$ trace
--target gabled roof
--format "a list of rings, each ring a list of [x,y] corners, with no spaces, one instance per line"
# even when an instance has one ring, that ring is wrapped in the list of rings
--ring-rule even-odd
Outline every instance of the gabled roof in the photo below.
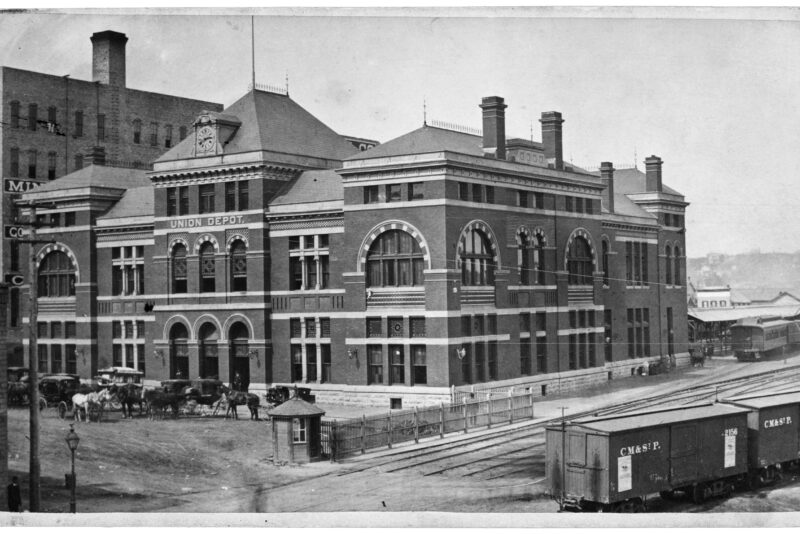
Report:
[[[122,197],[108,212],[97,220],[130,217],[150,216],[154,215],[154,189],[151,184],[146,186],[138,187],[127,190]]]
[[[344,198],[342,179],[334,170],[313,170],[304,172],[286,184],[269,203],[270,206],[303,204],[336,201]]]
[[[614,184],[615,192],[626,194],[646,193],[646,174],[635,168],[632,169],[619,169],[614,171]],[[683,195],[666,185],[662,183],[662,189],[664,193],[681,196]]]
[[[478,156],[483,156],[482,137],[476,135],[425,125],[418,129],[384,143],[364,152],[360,152],[348,158],[348,160],[369,159],[414,154],[447,151]]]
[[[242,123],[224,149],[225,154],[253,152],[261,150],[340,161],[358,151],[354,146],[299,105],[288,96],[254,89],[226,109],[219,116],[229,121],[235,119]],[[189,134],[185,139],[159,158],[157,162],[186,159],[194,157],[194,138]]]
[[[278,416],[289,417],[324,415],[325,411],[314,405],[306,401],[296,397],[293,397],[278,406],[269,412],[270,417]]]
[[[30,192],[37,193],[59,191],[89,187],[102,187],[126,189],[150,185],[150,180],[146,175],[146,171],[142,169],[135,169],[97,165],[91,165],[47,183]]]

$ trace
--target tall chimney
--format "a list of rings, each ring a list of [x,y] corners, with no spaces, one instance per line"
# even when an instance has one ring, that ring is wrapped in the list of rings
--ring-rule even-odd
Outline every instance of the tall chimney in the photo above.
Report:
[[[126,69],[125,48],[128,38],[122,33],[108,30],[101,32],[94,33],[91,38],[93,46],[93,57],[92,80],[100,83],[124,88],[126,84]]]
[[[605,186],[605,189],[603,193],[603,198],[606,208],[610,213],[614,213],[614,170],[613,163],[609,162],[601,162],[600,167],[601,180]]]
[[[560,112],[551,111],[542,113],[540,121],[542,125],[542,141],[546,159],[549,165],[558,170],[563,170],[562,125],[564,121]]]
[[[484,156],[494,157],[497,159],[506,159],[505,132],[505,108],[504,99],[498,96],[482,97],[482,102],[480,106],[483,111],[483,148]]]
[[[651,155],[645,159],[646,175],[646,192],[662,192],[662,162],[661,158],[654,155]]]

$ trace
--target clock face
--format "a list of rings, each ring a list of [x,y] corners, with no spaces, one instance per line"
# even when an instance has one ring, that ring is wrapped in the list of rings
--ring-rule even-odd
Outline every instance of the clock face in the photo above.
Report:
[[[215,132],[213,128],[209,126],[202,126],[197,132],[197,140],[196,140],[198,149],[202,151],[207,151],[211,150],[214,146],[216,141],[216,136]]]

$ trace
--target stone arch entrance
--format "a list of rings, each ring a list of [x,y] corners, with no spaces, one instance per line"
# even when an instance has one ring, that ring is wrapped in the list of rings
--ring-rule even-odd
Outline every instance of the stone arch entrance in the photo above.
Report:
[[[241,322],[236,322],[230,326],[229,334],[230,374],[231,386],[234,388],[240,387],[242,391],[247,391],[250,383],[250,361],[249,354],[250,350],[249,343],[250,334],[247,326]],[[239,377],[237,380],[237,373]]]

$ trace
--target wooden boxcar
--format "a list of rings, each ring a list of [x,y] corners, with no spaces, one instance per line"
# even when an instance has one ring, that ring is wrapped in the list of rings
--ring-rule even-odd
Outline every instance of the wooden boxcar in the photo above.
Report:
[[[744,361],[755,361],[772,355],[781,354],[790,346],[800,341],[800,325],[793,321],[784,320],[779,318],[757,317],[742,319],[730,327],[732,345],[737,359]]]
[[[725,399],[724,402],[753,410],[748,416],[750,486],[756,486],[774,481],[789,464],[798,462],[800,458],[800,391],[793,391]]]
[[[674,491],[689,492],[697,503],[708,497],[733,492],[735,482],[745,480],[747,473],[747,409],[727,404],[703,405],[576,420],[546,428],[546,473],[549,491],[568,509],[577,510],[632,512],[644,511],[647,496],[656,493],[669,496]]]

